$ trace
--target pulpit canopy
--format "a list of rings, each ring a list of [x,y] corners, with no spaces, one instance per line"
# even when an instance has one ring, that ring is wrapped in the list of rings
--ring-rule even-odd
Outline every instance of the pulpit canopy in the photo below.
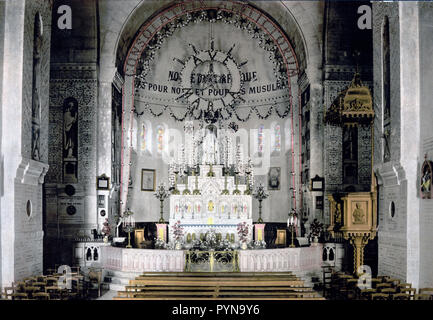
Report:
[[[349,125],[352,123],[370,122],[374,117],[374,111],[371,92],[369,88],[363,85],[359,73],[355,73],[354,77],[351,82],[348,88],[347,88],[340,93],[331,105],[329,109],[325,111],[325,122],[331,124],[339,126],[345,125]]]

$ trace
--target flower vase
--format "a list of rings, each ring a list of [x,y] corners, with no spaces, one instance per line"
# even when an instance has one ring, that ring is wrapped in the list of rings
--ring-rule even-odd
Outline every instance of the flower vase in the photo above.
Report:
[[[181,250],[182,249],[182,245],[180,241],[179,243],[178,240],[175,244],[175,250]]]
[[[246,250],[248,247],[247,248],[247,243],[246,242],[242,242],[241,247],[242,250]]]
[[[104,243],[108,243],[109,239],[108,240],[108,236],[104,236],[103,241]]]

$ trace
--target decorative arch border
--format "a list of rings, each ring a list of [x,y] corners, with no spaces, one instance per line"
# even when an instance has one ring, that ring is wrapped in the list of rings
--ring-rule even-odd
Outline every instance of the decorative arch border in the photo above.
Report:
[[[286,69],[288,90],[291,90],[291,79],[299,74],[299,64],[294,50],[286,34],[276,22],[262,10],[248,3],[244,2],[229,0],[224,1],[186,0],[169,5],[149,18],[140,28],[126,56],[123,69],[125,79],[122,90],[122,121],[121,144],[120,193],[120,214],[122,215],[126,208],[131,161],[132,123],[134,116],[134,99],[136,70],[143,51],[148,45],[156,45],[152,43],[159,30],[177,18],[194,12],[212,9],[225,11],[242,16],[265,32],[274,43],[282,57]],[[291,94],[289,100],[290,104],[292,161],[292,183],[293,187],[292,208],[296,209],[296,194],[294,165],[295,161],[294,142],[294,114]],[[300,101],[300,92],[298,92],[298,101]],[[300,134],[302,128],[299,126]],[[301,154],[299,149],[299,158]]]

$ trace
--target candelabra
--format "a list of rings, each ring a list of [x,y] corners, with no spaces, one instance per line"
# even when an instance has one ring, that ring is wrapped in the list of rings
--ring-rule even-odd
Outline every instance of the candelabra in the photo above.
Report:
[[[294,242],[294,235],[296,220],[297,215],[295,210],[293,208],[289,214],[288,222],[287,223],[290,228],[291,232],[291,243],[289,246],[290,248],[294,248],[295,247]]]
[[[178,189],[177,188],[177,182],[179,171],[179,169],[177,165],[176,164],[173,171],[175,175],[174,188],[174,190],[172,192],[173,195],[179,195],[180,193]]]
[[[225,167],[224,170],[224,174],[225,178],[224,183],[224,188],[221,193],[223,195],[229,195],[229,191],[227,187],[227,181],[228,171],[228,167]]]
[[[233,195],[240,195],[241,193],[239,189],[238,188],[238,176],[239,172],[237,171],[235,171],[235,190],[233,191]]]
[[[133,212],[128,209],[128,210],[124,212],[123,219],[123,230],[128,233],[128,246],[127,244],[126,248],[132,248],[131,243],[131,239],[130,235],[131,233],[135,228],[135,220],[133,217]]]
[[[251,159],[249,158],[246,165],[245,166],[246,185],[246,189],[244,192],[245,195],[251,195],[251,187],[252,181],[251,177],[253,170]]]
[[[182,194],[185,195],[190,195],[191,193],[189,189],[188,188],[188,169],[185,169],[184,173],[186,178],[185,188]]]
[[[268,198],[269,194],[266,193],[264,187],[261,183],[256,189],[253,194],[253,197],[257,199],[259,202],[259,219],[256,221],[259,223],[263,223],[263,221],[261,217],[262,209],[262,201],[267,198]]]
[[[200,195],[201,193],[199,189],[198,188],[198,176],[197,176],[195,171],[193,168],[192,173],[195,178],[195,189],[193,191],[193,195]]]
[[[208,177],[215,177],[215,173],[213,171],[213,167],[212,163],[210,163],[209,172],[207,174]]]
[[[160,218],[159,223],[165,223],[165,221],[163,218],[163,204],[164,200],[170,196],[170,194],[167,190],[164,184],[163,183],[159,185],[155,194],[154,194],[157,199],[160,200]]]

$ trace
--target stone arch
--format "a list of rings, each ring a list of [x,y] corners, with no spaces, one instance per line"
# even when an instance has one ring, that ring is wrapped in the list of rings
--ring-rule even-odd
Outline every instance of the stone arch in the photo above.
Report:
[[[299,62],[301,71],[305,71],[308,65],[320,63],[321,51],[320,26],[315,15],[321,16],[323,12],[323,6],[316,6],[315,4],[303,3],[293,3],[282,1],[276,1],[268,4],[266,1],[256,2],[244,2],[249,6],[253,7],[272,18],[272,20],[280,26],[282,30],[291,31],[286,33],[289,42],[293,44],[293,48]],[[104,4],[104,6],[108,6],[105,11],[116,12],[116,17],[121,17],[114,20],[107,18],[106,26],[102,20],[102,32],[108,34],[115,34],[118,36],[111,39],[106,38],[101,48],[101,60],[108,59],[102,63],[116,67],[121,73],[125,59],[134,40],[143,26],[144,22],[156,17],[169,7],[180,4],[172,1],[142,1],[140,3],[133,5],[128,8],[125,4],[120,5],[112,4]],[[204,4],[211,1],[193,1]]]
[[[111,57],[118,71],[125,76],[125,83],[123,89],[123,112],[125,116],[122,126],[121,168],[120,201],[122,213],[126,205],[127,193],[127,183],[130,170],[128,165],[130,161],[131,125],[130,115],[133,111],[134,99],[134,82],[135,70],[142,51],[154,38],[155,33],[164,25],[177,17],[174,11],[167,11],[177,7],[179,15],[210,8],[215,8],[215,4],[207,1],[195,1],[191,0],[178,3],[164,1],[155,9],[155,2],[147,3],[143,1],[132,9],[126,16],[125,23],[121,26],[121,30],[112,51],[115,55]],[[217,8],[244,16],[264,30],[278,48],[284,62],[288,77],[288,88],[297,85],[295,77],[302,73],[306,72],[307,62],[314,59],[309,59],[306,47],[307,40],[302,33],[299,24],[290,12],[292,10],[298,13],[300,17],[307,14],[306,10],[298,6],[286,5],[281,2],[274,8],[264,3],[257,4],[243,3],[232,1],[226,1]],[[102,66],[109,56],[101,52]],[[282,6],[286,8],[281,13],[276,9]],[[297,116],[292,107],[291,117]],[[309,36],[313,35],[317,30],[309,31]],[[320,50],[313,50],[318,58]],[[100,49],[106,53],[109,46]],[[293,104],[299,104],[295,97]],[[160,24],[154,24],[159,18]],[[313,44],[319,41],[314,39]],[[290,30],[289,35],[285,30]],[[294,153],[292,161],[294,163]]]

